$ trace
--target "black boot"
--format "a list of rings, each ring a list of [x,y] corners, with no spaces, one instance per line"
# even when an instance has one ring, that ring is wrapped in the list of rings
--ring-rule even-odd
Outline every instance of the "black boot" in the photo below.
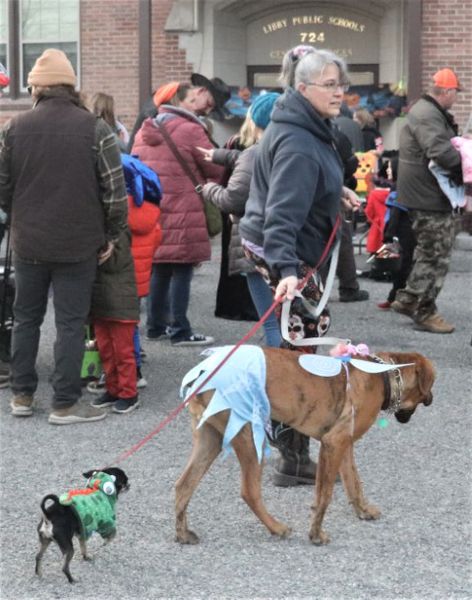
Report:
[[[285,427],[281,429],[279,435],[272,441],[280,451],[281,455],[277,460],[273,482],[276,486],[285,487],[300,485],[315,485],[316,465],[309,457],[309,437],[302,434],[290,428]],[[273,430],[278,431],[274,427],[275,422],[273,422]]]

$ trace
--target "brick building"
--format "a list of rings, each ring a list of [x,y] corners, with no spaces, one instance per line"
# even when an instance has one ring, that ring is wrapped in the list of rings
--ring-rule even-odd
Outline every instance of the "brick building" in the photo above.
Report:
[[[78,72],[81,90],[87,93],[101,91],[114,95],[118,115],[127,126],[131,126],[141,103],[153,88],[171,79],[187,80],[192,71],[220,77],[233,86],[272,86],[284,49],[302,42],[335,49],[344,55],[350,67],[354,84],[401,84],[407,86],[409,100],[416,98],[427,88],[432,74],[439,68],[449,66],[456,70],[464,88],[454,109],[457,121],[463,128],[470,114],[472,102],[472,2],[467,0],[317,0],[310,2],[299,0],[118,0],[0,0],[0,62],[7,65],[12,82],[0,99],[0,126],[15,112],[29,108],[30,101],[26,91],[26,75],[36,57],[47,47],[61,47],[68,53]],[[393,146],[397,135],[393,122],[386,121],[380,124],[390,135]]]

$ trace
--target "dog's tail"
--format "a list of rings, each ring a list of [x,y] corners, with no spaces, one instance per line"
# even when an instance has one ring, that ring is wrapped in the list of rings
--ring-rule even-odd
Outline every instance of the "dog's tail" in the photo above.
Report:
[[[49,494],[44,497],[41,503],[41,509],[45,517],[48,518],[54,512],[56,512],[62,508],[62,505],[60,504],[58,496],[54,494]],[[46,505],[50,501],[54,503],[47,507]]]

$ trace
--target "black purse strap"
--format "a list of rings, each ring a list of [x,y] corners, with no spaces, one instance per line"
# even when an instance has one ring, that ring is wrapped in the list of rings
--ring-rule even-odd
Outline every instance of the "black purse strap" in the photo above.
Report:
[[[170,149],[181,166],[185,173],[191,181],[194,187],[195,192],[199,195],[203,203],[202,192],[204,187],[198,180],[189,166],[182,156],[163,123],[156,119],[154,122],[156,123],[162,134],[165,141],[168,145]]]
[[[6,312],[8,289],[8,285],[11,272],[12,259],[11,242],[11,228],[9,223],[6,229],[6,250],[3,274],[3,296],[1,300],[0,327],[2,330],[5,326],[6,320]]]

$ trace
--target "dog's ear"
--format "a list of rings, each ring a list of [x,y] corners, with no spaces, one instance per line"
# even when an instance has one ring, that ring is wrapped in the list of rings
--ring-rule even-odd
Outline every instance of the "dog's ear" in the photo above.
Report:
[[[431,391],[435,378],[435,371],[431,361],[419,353],[416,362],[416,367],[415,367],[419,389],[422,396],[427,397],[431,396]]]
[[[83,476],[87,479],[88,479],[93,476],[93,474],[97,472],[99,470],[97,469],[93,469],[89,471],[83,473]]]

